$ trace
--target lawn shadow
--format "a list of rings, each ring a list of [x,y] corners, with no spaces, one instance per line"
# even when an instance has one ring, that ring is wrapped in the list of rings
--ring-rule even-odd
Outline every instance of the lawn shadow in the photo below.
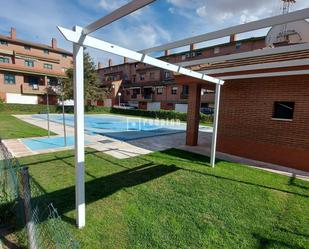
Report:
[[[253,236],[258,242],[259,244],[258,249],[283,248],[289,249],[287,248],[294,249],[304,249],[306,248],[297,245],[288,243],[274,238],[267,238],[259,234],[255,233],[254,232]]]
[[[289,184],[288,182],[289,185],[297,187],[305,190],[309,190],[309,188],[307,186],[301,185],[299,181],[297,181],[296,175],[294,172],[291,178],[290,176]]]
[[[98,200],[103,199],[121,190],[139,185],[156,179],[181,169],[173,165],[168,165],[148,163],[131,169],[128,169],[109,175],[98,178],[85,182],[85,190],[86,204],[90,204]],[[76,221],[64,214],[75,209],[75,186],[71,186],[66,188],[62,189],[33,198],[34,203],[46,200],[53,203],[53,204],[57,209],[58,213],[62,216],[64,221],[74,224]]]
[[[242,180],[230,178],[213,174],[208,173],[199,171],[194,169],[191,169],[181,168],[182,170],[191,172],[206,176],[234,182],[259,187],[271,190],[273,190],[296,195],[307,198],[309,197],[309,195],[304,194],[282,189],[277,188],[260,184]],[[201,155],[193,153],[183,153],[183,151],[176,149],[170,149],[168,150],[160,152],[162,153],[171,156],[184,159],[203,166],[210,166],[207,162],[209,158],[206,156]],[[300,185],[296,185],[295,180],[291,181],[290,179],[290,185],[295,185],[301,188],[306,189],[308,188]],[[226,162],[228,161],[220,160],[216,160],[216,162]],[[205,163],[202,162],[206,161]]]

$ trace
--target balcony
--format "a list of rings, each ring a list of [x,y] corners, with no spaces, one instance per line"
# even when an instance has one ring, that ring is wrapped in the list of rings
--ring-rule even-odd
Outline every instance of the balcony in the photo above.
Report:
[[[42,85],[34,84],[32,85],[30,84],[25,83],[21,85],[21,90],[22,94],[29,94],[42,95],[46,94],[46,86]]]
[[[181,93],[180,98],[183,99],[188,99],[188,93]]]

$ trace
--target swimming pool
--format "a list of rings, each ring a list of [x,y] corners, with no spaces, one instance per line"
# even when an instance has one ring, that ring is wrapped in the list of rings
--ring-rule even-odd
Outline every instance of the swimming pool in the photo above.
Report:
[[[98,114],[94,115],[85,115],[85,132],[89,135],[102,135],[125,141],[155,136],[166,135],[171,134],[180,133],[185,131],[186,127],[185,125],[179,122],[162,120],[147,119],[132,117],[128,117],[111,115],[105,114]],[[50,114],[50,121],[62,124],[63,122],[61,114]],[[65,117],[66,125],[74,127],[74,115],[68,113]],[[47,118],[46,114],[36,114],[32,117],[46,120]]]
[[[65,142],[64,137],[52,137],[34,138],[22,139],[23,144],[24,144],[29,148],[34,151],[37,151],[51,149],[55,149],[63,147],[67,147],[74,146],[74,140],[75,140],[73,136],[68,136],[66,139],[66,145]],[[85,140],[85,144],[90,144],[90,142],[86,141]]]

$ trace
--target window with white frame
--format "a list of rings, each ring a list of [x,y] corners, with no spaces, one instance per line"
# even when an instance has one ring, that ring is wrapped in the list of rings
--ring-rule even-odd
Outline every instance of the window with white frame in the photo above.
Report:
[[[176,95],[177,93],[178,87],[172,87],[171,92],[172,95]]]
[[[7,84],[15,84],[15,75],[10,73],[5,73],[4,76],[4,83]]]
[[[52,70],[53,69],[53,65],[48,63],[44,63],[44,69]]]
[[[0,57],[0,62],[3,63],[10,63],[10,59],[6,57]]]
[[[220,47],[215,47],[214,50],[214,54],[216,54],[220,53]]]
[[[25,60],[25,63],[24,61],[25,66],[30,67],[34,67],[34,61],[32,60]]]
[[[163,87],[157,87],[157,95],[162,95],[163,93]]]

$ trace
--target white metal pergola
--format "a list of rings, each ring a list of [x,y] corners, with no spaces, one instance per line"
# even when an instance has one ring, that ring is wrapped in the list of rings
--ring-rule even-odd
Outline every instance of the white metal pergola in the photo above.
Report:
[[[181,66],[173,64],[148,56],[147,53],[166,50],[205,41],[223,37],[236,33],[240,33],[290,22],[305,19],[309,17],[309,8],[288,14],[275,17],[268,18],[258,21],[241,25],[226,29],[190,38],[138,52],[118,46],[102,40],[89,36],[93,32],[133,12],[155,1],[156,0],[134,0],[109,14],[90,24],[84,28],[76,26],[72,30],[61,27],[58,28],[65,38],[73,44],[74,74],[74,102],[75,132],[75,162],[76,184],[75,189],[76,195],[77,225],[80,229],[85,226],[85,202],[84,167],[84,95],[84,78],[83,57],[84,47],[90,47],[141,62],[167,70],[178,73],[212,83],[216,84],[214,125],[213,130],[211,152],[211,165],[214,166],[216,155],[216,149],[220,94],[221,85],[225,84],[223,80],[211,77],[204,73],[192,71]]]

